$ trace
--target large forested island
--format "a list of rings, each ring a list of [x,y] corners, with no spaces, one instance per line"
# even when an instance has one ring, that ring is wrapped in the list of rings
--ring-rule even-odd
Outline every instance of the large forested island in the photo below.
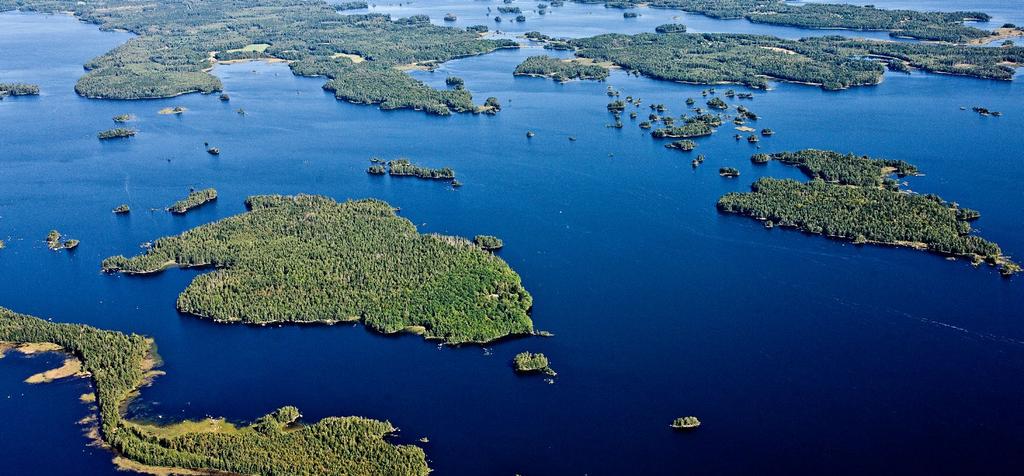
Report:
[[[580,3],[602,3],[610,7],[629,8],[642,5],[660,8],[673,8],[721,19],[747,18],[750,22],[809,28],[889,31],[891,36],[941,41],[960,42],[991,36],[991,32],[964,25],[964,21],[987,21],[991,18],[987,13],[972,11],[927,12],[899,9],[889,9],[833,3],[793,3],[779,0],[575,0]]]
[[[176,301],[180,311],[219,321],[253,323],[289,322],[326,323],[357,320],[382,333],[409,331],[450,343],[482,343],[510,335],[529,334],[533,328],[528,312],[533,301],[516,274],[504,261],[463,238],[418,233],[412,222],[398,216],[386,202],[368,200],[339,203],[324,196],[254,196],[247,199],[248,212],[190,230],[176,237],[157,239],[146,253],[130,259],[120,256],[109,258],[102,265],[105,272],[153,273],[171,266],[210,266],[218,269],[196,278]]]
[[[153,341],[138,335],[102,330],[79,324],[55,323],[0,308],[0,344],[54,344],[80,361],[83,370],[90,375],[95,388],[95,401],[99,409],[99,437],[123,458],[122,466],[159,474],[179,474],[186,470],[197,470],[204,474],[215,472],[272,475],[363,474],[388,475],[426,475],[429,471],[423,450],[413,445],[392,445],[383,438],[396,430],[390,423],[358,417],[329,418],[305,427],[297,423],[301,416],[295,407],[284,407],[258,419],[249,426],[239,427],[222,422],[216,431],[196,430],[194,425],[160,427],[126,420],[120,412],[134,392],[153,376],[150,372],[155,361]]]
[[[608,62],[658,79],[702,84],[737,83],[756,88],[766,88],[770,79],[814,84],[829,90],[839,90],[855,86],[872,85],[880,82],[886,66],[903,72],[913,67],[929,71],[991,79],[1012,80],[1015,65],[1024,64],[1024,47],[991,48],[956,45],[863,40],[833,36],[788,40],[760,35],[715,33],[676,33],[607,34],[572,40],[555,40],[560,44],[575,50],[577,56]]]
[[[717,204],[718,210],[748,216],[764,221],[767,227],[779,226],[796,228],[806,232],[850,240],[857,244],[876,243],[925,249],[942,254],[967,257],[977,264],[984,262],[998,266],[1002,274],[1011,275],[1020,271],[1019,265],[1005,256],[998,245],[972,234],[971,222],[981,217],[977,211],[949,203],[934,195],[919,195],[902,191],[891,175],[903,176],[919,174],[917,167],[905,161],[874,158],[825,150],[807,149],[801,151],[754,155],[751,160],[756,164],[763,164],[773,160],[799,168],[813,180],[809,183],[763,178],[753,184],[749,193],[730,193],[720,198]]]
[[[776,225],[795,228],[810,233],[851,240],[855,243],[875,243],[920,248],[943,254],[967,257],[978,263],[983,261],[1000,267],[1000,272],[1007,276],[1019,271],[1020,267],[1005,256],[997,244],[971,234],[970,221],[979,217],[976,212],[950,204],[933,195],[917,195],[882,187],[831,184],[818,179],[805,183],[787,179],[762,178],[755,182],[748,193],[730,193],[720,198],[717,204],[719,210],[748,216]]]
[[[86,64],[88,71],[76,84],[77,93],[87,97],[125,99],[168,97],[191,92],[212,92],[222,89],[221,81],[207,71],[216,60],[247,58],[274,58],[289,61],[297,74],[330,77],[329,87],[340,99],[397,107],[421,109],[438,114],[474,110],[467,91],[438,91],[394,69],[399,65],[426,62],[439,62],[516,45],[513,41],[480,39],[474,31],[433,26],[423,15],[394,21],[380,14],[343,15],[322,0],[231,0],[212,2],[113,0],[101,3],[64,0],[0,0],[0,11],[18,9],[45,12],[72,12],[78,17],[106,29],[123,29],[140,35]]]

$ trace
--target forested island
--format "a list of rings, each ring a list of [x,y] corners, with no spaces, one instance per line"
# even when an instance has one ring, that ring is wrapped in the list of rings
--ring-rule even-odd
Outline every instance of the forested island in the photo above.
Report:
[[[582,59],[564,60],[544,55],[529,57],[517,66],[513,74],[519,76],[530,76],[547,77],[563,82],[576,79],[589,80],[605,80],[609,74],[608,68],[599,64],[589,63]]]
[[[0,83],[0,100],[5,96],[16,96],[39,95],[40,91],[39,86],[34,84],[18,83]]]
[[[892,174],[902,177],[919,173],[917,167],[902,160],[888,160],[824,150],[806,149],[801,151],[770,154],[756,154],[751,160],[756,163],[765,163],[769,160],[776,160],[782,163],[799,167],[808,177],[845,185],[870,186],[885,186],[895,190],[897,186],[895,181],[886,177]]]
[[[715,132],[715,128],[720,126],[722,122],[720,117],[706,114],[701,114],[696,116],[687,117],[682,125],[678,126],[673,125],[653,130],[651,134],[653,138],[668,138],[687,139],[708,136]]]
[[[972,11],[928,12],[900,9],[881,9],[870,5],[862,6],[833,3],[806,3],[794,4],[781,0],[732,0],[724,1],[702,0],[595,0],[575,0],[580,3],[604,3],[608,7],[629,8],[642,5],[658,8],[672,8],[720,19],[731,19],[744,18],[752,22],[815,29],[841,29],[891,32],[889,36],[953,42],[965,42],[991,36],[992,32],[965,25],[964,21],[987,21],[991,18],[987,13]]]
[[[296,74],[329,77],[331,90],[341,99],[393,108],[414,108],[444,115],[456,111],[474,111],[468,92],[455,95],[448,91],[437,91],[397,70],[396,66],[426,62],[437,63],[460,57],[485,53],[499,48],[516,46],[514,41],[483,39],[474,31],[434,26],[425,15],[393,20],[383,14],[339,14],[333,6],[321,0],[231,0],[193,4],[167,0],[157,0],[144,9],[133,0],[113,0],[101,3],[62,0],[0,0],[0,12],[14,9],[52,13],[71,12],[77,17],[106,29],[122,29],[138,35],[117,48],[86,63],[87,73],[77,82],[76,91],[86,97],[118,99],[164,98],[192,92],[211,93],[222,89],[221,81],[208,72],[217,60],[240,58],[271,58],[288,61]],[[361,61],[354,65],[352,57]]]
[[[736,83],[765,90],[770,79],[813,84],[828,90],[840,90],[855,86],[874,85],[880,82],[886,66],[903,70],[913,67],[928,71],[990,79],[1011,80],[1015,70],[1013,65],[1024,64],[1024,47],[991,48],[941,44],[862,40],[833,36],[788,40],[759,35],[714,33],[643,33],[635,35],[606,34],[588,38],[568,40],[564,43],[574,49],[577,56],[614,64],[657,79],[702,84]]]
[[[486,342],[510,335],[529,334],[534,328],[528,313],[533,301],[516,274],[504,261],[463,238],[419,233],[411,222],[397,216],[391,206],[375,199],[340,203],[326,197],[301,195],[297,196],[253,196],[245,202],[250,211],[190,230],[178,236],[158,239],[146,253],[130,259],[120,256],[105,259],[103,271],[136,274],[154,273],[171,266],[208,266],[216,269],[195,278],[176,301],[179,311],[218,321],[263,324],[278,322],[329,323],[360,320],[370,329],[389,334],[408,330],[452,344]]]
[[[107,140],[121,138],[126,138],[134,136],[137,133],[135,129],[119,127],[120,128],[113,128],[98,132],[96,137],[101,140]]]
[[[683,140],[674,141],[670,143],[665,145],[666,148],[674,149],[686,152],[692,151],[696,148],[697,144],[691,140],[685,139]]]
[[[222,472],[233,474],[292,475],[353,474],[396,475],[426,475],[429,471],[424,452],[414,445],[392,445],[385,438],[396,430],[389,422],[356,417],[330,417],[310,425],[297,424],[301,416],[296,407],[283,407],[243,427],[223,423],[218,431],[190,430],[184,425],[156,426],[129,421],[122,414],[122,410],[138,389],[156,376],[152,371],[156,358],[154,341],[138,335],[102,330],[84,325],[52,322],[0,308],[0,342],[15,345],[56,345],[46,349],[58,349],[76,358],[92,380],[99,417],[98,438],[125,460],[119,466],[159,474],[177,474],[192,470],[203,473]]]
[[[300,75],[325,76],[330,79],[322,88],[335,94],[335,98],[357,104],[377,104],[382,110],[401,109],[415,109],[438,115],[448,115],[454,112],[475,112],[479,108],[473,102],[471,93],[467,89],[440,90],[432,88],[387,64],[371,63],[366,62],[354,63],[344,58],[340,58],[330,63],[311,63],[306,59],[293,64],[293,71]]]
[[[755,182],[748,193],[730,193],[720,198],[717,204],[719,211],[744,215],[781,226],[859,243],[875,243],[924,249],[943,254],[967,257],[977,263],[985,262],[999,267],[1001,274],[1010,275],[1020,272],[1020,267],[1005,256],[996,244],[971,234],[970,220],[978,218],[977,213],[948,203],[933,195],[918,195],[882,187],[832,184],[819,180],[803,183],[787,179],[762,178]]]
[[[388,162],[388,173],[392,176],[411,176],[423,179],[436,180],[445,180],[450,181],[455,179],[455,171],[448,167],[440,168],[432,168],[420,166],[412,163],[406,159],[396,159]]]
[[[190,210],[211,202],[217,200],[217,191],[211,187],[203,190],[191,191],[186,198],[176,201],[166,209],[173,214],[182,214],[186,213]]]
[[[521,352],[515,356],[513,362],[516,372],[525,374],[534,373],[542,373],[551,376],[555,376],[556,372],[551,368],[548,358],[542,353]]]

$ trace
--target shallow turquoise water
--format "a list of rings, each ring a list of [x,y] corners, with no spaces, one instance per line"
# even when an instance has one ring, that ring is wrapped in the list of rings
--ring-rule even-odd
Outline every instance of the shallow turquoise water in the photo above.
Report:
[[[1021,281],[1001,279],[990,269],[907,250],[847,245],[715,213],[714,202],[724,192],[744,190],[760,175],[800,178],[796,171],[778,164],[754,168],[747,159],[755,148],[732,140],[728,127],[698,145],[709,161],[693,171],[689,155],[666,149],[630,123],[622,130],[608,129],[606,86],[683,113],[683,100],[705,88],[613,74],[606,84],[512,77],[514,66],[540,49],[527,48],[454,61],[417,77],[440,88],[447,74],[460,75],[478,99],[496,95],[506,104],[500,115],[439,117],[341,103],[320,89],[322,80],[293,77],[285,66],[251,63],[217,67],[232,102],[201,95],[137,102],[84,100],[72,91],[82,63],[128,39],[61,16],[5,14],[0,16],[0,79],[40,83],[43,96],[0,101],[0,237],[9,243],[0,254],[0,305],[40,316],[151,335],[157,342],[167,371],[129,410],[133,417],[161,420],[219,415],[241,422],[293,403],[312,421],[332,414],[389,419],[402,429],[397,441],[431,438],[425,448],[438,474],[735,474],[766,473],[1013,474],[1022,462],[1024,339]],[[510,340],[494,345],[490,357],[477,347],[440,349],[413,336],[381,337],[356,326],[256,328],[213,324],[175,313],[174,298],[197,272],[172,270],[146,279],[101,275],[98,262],[108,255],[140,252],[138,244],[243,211],[243,199],[250,194],[303,192],[346,198],[378,197],[394,204],[424,232],[499,235],[507,245],[499,254],[517,270],[535,299],[534,321],[557,337]],[[981,211],[980,233],[1016,256],[1024,255],[1021,219],[1024,85],[918,73],[888,75],[883,85],[835,93],[784,83],[746,103],[776,135],[760,143],[762,152],[817,146],[912,161],[927,175],[909,179],[910,189],[940,195]],[[0,368],[0,467],[21,474],[114,474],[108,452],[88,447],[76,421],[89,413],[75,398],[89,387],[83,380],[29,387],[20,380],[59,361],[52,356],[11,357]],[[373,155],[454,167],[465,186],[457,191],[436,183],[368,177],[364,170]],[[555,385],[513,375],[508,361],[521,350],[544,351],[559,374]],[[157,211],[194,187],[216,186],[219,202],[179,218]],[[94,135],[120,113],[136,114],[138,137],[101,144]],[[83,241],[74,253],[50,253],[41,240],[52,227]],[[672,417],[694,413],[705,422],[700,431],[682,435],[667,430]],[[958,108],[976,104],[1005,112],[1002,118],[984,118]],[[190,110],[180,117],[157,115],[156,110],[178,104]],[[132,215],[117,218],[109,210],[123,201],[132,204]],[[739,167],[739,179],[721,179],[717,167]],[[217,159],[204,153],[204,140],[223,150]],[[586,34],[614,27],[591,24]]]

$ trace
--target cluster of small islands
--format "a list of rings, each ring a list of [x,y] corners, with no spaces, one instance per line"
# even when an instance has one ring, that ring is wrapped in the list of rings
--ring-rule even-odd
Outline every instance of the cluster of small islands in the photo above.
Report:
[[[130,275],[158,273],[172,267],[206,267],[177,297],[176,309],[200,319],[243,324],[358,322],[382,334],[412,333],[450,345],[484,344],[511,336],[551,335],[535,329],[530,313],[534,301],[517,273],[494,252],[505,246],[499,237],[479,234],[472,239],[419,232],[388,203],[374,199],[340,202],[319,195],[254,195],[245,200],[248,211],[150,242],[139,256],[112,256],[99,263],[103,273]],[[103,28],[127,30],[138,36],[88,63],[74,90],[88,98],[139,99],[221,92],[223,85],[209,70],[218,62],[259,59],[285,61],[296,75],[325,77],[323,88],[341,100],[388,109],[414,109],[437,115],[500,113],[501,101],[491,96],[478,106],[461,78],[448,76],[445,89],[432,88],[405,73],[409,68],[431,68],[452,59],[523,46],[513,40],[490,37],[484,24],[462,29],[434,25],[423,15],[392,20],[388,15],[341,13],[368,7],[365,2],[257,0],[187,3],[156,0],[150,9],[131,1],[0,0],[0,11],[67,12]],[[879,84],[885,71],[920,70],[994,80],[1009,80],[1024,61],[1024,49],[1009,42],[999,47],[975,46],[1024,33],[1009,23],[992,33],[963,23],[990,19],[982,12],[922,12],[833,4],[792,4],[779,0],[577,0],[623,9],[625,19],[638,16],[633,7],[672,8],[717,18],[745,18],[751,22],[812,28],[888,31],[891,36],[929,42],[878,41],[831,36],[789,40],[762,35],[687,32],[683,24],[660,25],[653,33],[601,35],[568,40],[530,31],[524,38],[547,49],[573,52],[570,60],[534,54],[517,66],[513,74],[564,80],[606,80],[614,68],[660,80],[767,90],[771,81],[791,81],[833,90]],[[113,449],[128,469],[265,474],[321,474],[321,467],[342,474],[429,474],[426,453],[418,446],[393,444],[385,438],[396,430],[389,422],[357,417],[333,417],[303,426],[298,408],[285,406],[242,427],[220,421],[219,432],[191,430],[185,425],[155,426],[127,420],[122,411],[137,389],[155,377],[155,343],[147,338],[75,324],[61,324],[0,308],[0,351],[63,350],[92,381],[96,393],[82,397],[98,406],[97,439]],[[896,179],[920,173],[911,163],[825,150],[808,149],[750,156],[756,166],[774,162],[799,168],[809,181],[760,178],[748,192],[726,194],[717,200],[717,211],[758,219],[767,228],[791,228],[853,243],[912,247],[995,267],[1006,277],[1022,271],[996,244],[971,233],[980,213],[933,195],[910,193]],[[776,131],[748,126],[760,117],[743,105],[729,105],[713,87],[703,91],[703,105],[687,98],[685,115],[673,116],[666,104],[651,103],[641,117],[643,100],[608,87],[611,128],[623,128],[623,114],[656,139],[672,139],[667,148],[687,153],[730,120],[752,145]],[[372,159],[367,174],[441,181],[461,187],[452,168],[428,168],[405,159]],[[516,373],[555,377],[547,355],[522,351],[511,362]],[[216,189],[194,190],[165,210],[180,215],[217,199]],[[114,116],[116,127],[96,133],[101,141],[135,136],[132,114]],[[0,82],[0,97],[40,94],[38,85]],[[50,250],[73,250],[81,244],[53,229],[44,240]],[[523,9],[506,0],[493,17],[527,21]],[[673,419],[671,429],[690,430],[702,425],[696,416]],[[558,0],[535,5],[538,16],[565,4]],[[726,99],[753,99],[752,93],[726,89]],[[720,167],[722,177],[739,177],[738,168]],[[128,203],[112,208],[118,216],[132,213]],[[708,159],[700,154],[690,162],[695,169]],[[977,114],[996,116],[1000,113],[975,106]],[[176,106],[160,113],[180,115],[186,110]],[[205,143],[211,156],[221,151]]]

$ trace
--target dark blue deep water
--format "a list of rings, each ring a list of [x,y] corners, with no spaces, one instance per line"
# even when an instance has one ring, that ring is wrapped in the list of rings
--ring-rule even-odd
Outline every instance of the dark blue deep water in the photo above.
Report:
[[[613,74],[606,83],[514,78],[511,70],[536,47],[458,60],[415,76],[441,88],[447,74],[462,76],[478,100],[495,95],[506,104],[500,115],[439,117],[339,103],[321,89],[322,80],[294,77],[283,64],[247,63],[216,67],[232,100],[223,104],[215,95],[128,102],[82,99],[72,89],[85,61],[129,39],[64,16],[0,14],[0,80],[39,83],[42,96],[0,101],[0,240],[0,306],[43,317],[154,336],[167,372],[133,402],[129,417],[163,422],[214,415],[243,423],[283,405],[296,404],[310,422],[334,414],[389,419],[402,430],[395,441],[409,443],[428,435],[424,448],[437,474],[1018,474],[1024,462],[1024,290],[1021,279],[1002,280],[994,270],[906,249],[854,246],[717,214],[713,204],[722,193],[745,190],[760,176],[803,178],[781,163],[755,168],[747,158],[757,150],[724,127],[689,155],[666,149],[629,121],[623,130],[608,128],[606,86],[683,113],[683,101],[705,88]],[[478,347],[440,348],[415,336],[383,337],[351,325],[259,327],[214,324],[176,313],[174,298],[198,272],[173,270],[147,278],[102,275],[98,263],[108,255],[140,253],[139,244],[243,211],[246,195],[312,193],[343,199],[376,197],[393,203],[424,232],[499,235],[507,245],[499,254],[521,275],[534,300],[533,320],[557,337],[510,340],[493,345],[493,356]],[[978,232],[1018,258],[1024,255],[1024,84],[918,73],[888,75],[882,85],[834,93],[783,83],[745,103],[778,133],[760,142],[762,152],[818,147],[909,160],[927,174],[909,179],[909,189],[942,196],[983,212]],[[77,421],[90,413],[76,398],[90,387],[84,379],[32,386],[21,382],[31,374],[58,364],[58,355],[0,359],[0,474],[116,474],[109,452],[89,446]],[[649,31],[661,20],[630,28],[616,11],[567,4],[561,12],[526,24],[545,33],[586,35],[608,31]],[[365,173],[369,156],[407,157],[430,166],[453,166],[465,186],[457,191],[438,183],[371,177]],[[554,385],[514,375],[508,362],[522,350],[545,352],[559,373]],[[218,202],[179,218],[159,210],[197,186],[219,190]],[[131,140],[100,142],[94,136],[121,113],[135,113],[140,134]],[[752,31],[794,37],[794,30],[685,16],[703,31]],[[72,253],[47,251],[42,239],[53,227],[83,243]],[[705,422],[699,431],[679,435],[667,427],[674,417],[691,414]],[[1021,17],[1024,3],[984,2],[1003,18]],[[425,11],[437,20],[447,9],[424,3],[423,8],[377,6],[404,15]],[[1005,112],[1002,118],[985,118],[959,107],[978,105]],[[178,104],[190,110],[179,117],[158,115],[157,110]],[[718,177],[720,165],[742,170],[737,180]],[[708,156],[704,166],[692,170],[689,159],[698,152]],[[129,217],[109,213],[120,202],[133,206]],[[464,2],[467,13],[498,2]],[[218,158],[203,152],[207,141],[223,150]]]

